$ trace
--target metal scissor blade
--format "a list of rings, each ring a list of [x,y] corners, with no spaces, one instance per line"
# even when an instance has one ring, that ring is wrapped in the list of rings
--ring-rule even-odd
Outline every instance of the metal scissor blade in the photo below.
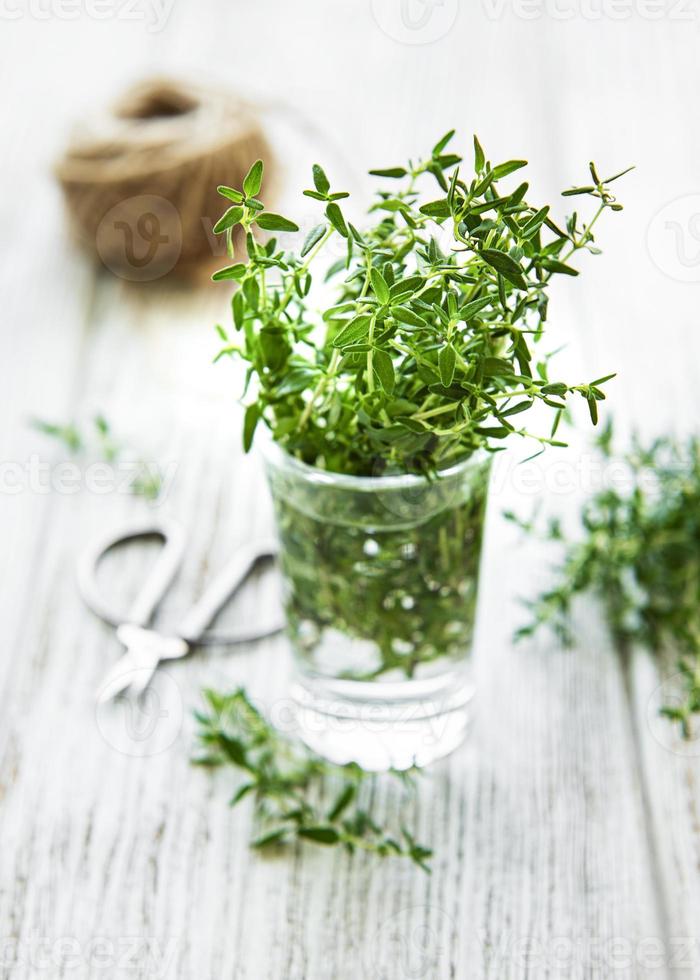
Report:
[[[135,673],[129,687],[129,691],[133,696],[138,698],[146,689],[155,674],[158,664],[156,661],[152,666],[138,669]]]
[[[144,629],[130,624],[124,624],[117,629],[118,638],[126,644],[130,654],[138,667],[130,684],[130,692],[137,697],[145,691],[155,673],[160,661],[182,658],[189,653],[189,645],[182,638],[166,636],[155,630]]]
[[[127,651],[108,672],[98,690],[96,699],[98,704],[104,703],[115,697],[131,685],[138,668],[134,661],[130,651]]]
[[[154,630],[145,629],[132,623],[120,624],[117,630],[117,636],[127,649],[125,653],[109,672],[98,694],[98,702],[102,703],[117,695],[128,688],[134,696],[138,696],[144,692],[151,680],[160,661],[166,659],[177,659],[186,655],[190,651],[187,643],[179,637],[167,637]]]

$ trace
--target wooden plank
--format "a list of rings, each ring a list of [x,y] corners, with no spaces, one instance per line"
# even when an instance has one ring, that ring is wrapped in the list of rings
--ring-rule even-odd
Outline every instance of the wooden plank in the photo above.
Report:
[[[571,950],[570,976],[595,976],[588,957],[620,936],[631,943],[655,933],[641,809],[620,680],[599,632],[577,657],[545,646],[514,651],[509,640],[513,621],[502,596],[517,588],[517,575],[504,560],[514,541],[493,533],[485,577],[478,665],[481,677],[478,720],[470,746],[427,774],[416,804],[422,835],[436,845],[436,867],[432,878],[412,867],[303,849],[292,859],[268,862],[247,850],[250,813],[229,814],[230,777],[213,779],[188,767],[189,711],[202,684],[244,681],[271,706],[285,693],[284,643],[276,640],[239,655],[212,652],[173,668],[159,678],[162,752],[134,759],[123,716],[96,719],[90,699],[106,664],[117,652],[113,638],[83,613],[70,578],[74,543],[105,522],[106,509],[128,513],[135,503],[87,498],[71,500],[47,549],[36,589],[37,618],[27,629],[16,660],[13,688],[15,710],[2,772],[16,771],[4,803],[1,829],[10,878],[26,884],[27,892],[0,895],[0,920],[19,907],[23,916],[15,925],[21,950],[30,950],[35,934],[76,937],[83,956],[94,936],[104,937],[125,956],[125,936],[151,940],[152,957],[174,944],[173,975],[307,977],[356,975],[407,976],[427,957],[427,976],[456,975],[468,968],[478,976],[522,977],[525,944],[534,944],[532,969],[562,951],[550,947],[554,936],[585,944]],[[234,449],[229,455],[186,439],[179,451],[182,469],[168,505],[174,512],[191,515],[195,567],[178,582],[171,605],[182,606],[203,579],[209,538],[216,533],[219,550],[251,521],[257,495],[252,484],[233,479],[242,462]],[[382,789],[379,812],[396,810],[397,799]],[[144,945],[139,951],[141,975],[148,975]],[[212,497],[201,494],[212,480],[219,485]],[[139,562],[131,561],[125,572],[137,574]]]
[[[697,933],[700,909],[700,747],[696,732],[688,741],[681,738],[677,725],[658,715],[663,704],[674,704],[681,695],[682,687],[671,650],[653,657],[649,651],[634,649],[630,655],[628,684],[638,752],[646,786],[650,833],[657,872],[659,890],[663,897],[667,918],[664,951],[672,975],[697,976],[700,971],[700,938]],[[700,351],[696,334],[689,333],[683,340],[688,384],[675,394],[677,409],[677,430],[681,435],[694,426],[696,415],[697,368]]]
[[[522,549],[492,513],[477,655],[480,694],[472,739],[465,749],[427,773],[415,804],[406,809],[437,850],[431,878],[411,866],[303,848],[287,859],[267,861],[249,852],[250,811],[228,812],[231,781],[190,768],[191,710],[203,684],[246,684],[272,708],[283,698],[288,668],[283,640],[235,654],[213,649],[160,675],[150,717],[96,716],[91,698],[105,668],[119,652],[112,635],[84,613],[71,580],[76,549],[97,529],[146,507],[128,496],[26,494],[2,507],[0,526],[5,551],[0,606],[10,654],[2,659],[3,729],[0,745],[0,922],[22,958],[11,975],[34,976],[44,958],[57,976],[146,976],[271,978],[534,977],[664,976],[645,943],[666,933],[694,936],[698,911],[696,767],[649,742],[641,724],[646,694],[635,694],[637,729],[631,723],[624,676],[593,609],[580,608],[583,643],[574,655],[544,639],[514,650],[510,637],[518,615],[510,600],[545,559],[539,551]],[[230,53],[231,32],[217,30],[209,8],[176,6],[170,27],[151,44],[125,31],[103,34],[84,22],[73,36],[62,26],[60,55],[41,34],[32,65],[45,72],[80,52],[83,70],[104,92],[128,72],[146,68],[153,50],[196,66],[224,61],[227,78],[244,85],[256,70],[261,97],[275,96],[284,81],[286,97],[325,128],[348,155],[349,169],[394,162],[466,116],[496,154],[521,147],[536,160],[546,148],[552,163],[537,179],[552,191],[579,172],[593,142],[624,166],[630,138],[612,113],[595,111],[615,90],[619,118],[633,118],[641,101],[660,117],[680,76],[695,91],[694,42],[662,29],[665,71],[645,72],[634,92],[615,86],[622,68],[659,63],[659,35],[637,21],[592,34],[587,23],[484,21],[482,9],[461,10],[456,26],[433,45],[403,46],[377,27],[370,8],[339,3],[333,24],[348,46],[319,43],[327,10],[318,2],[302,9],[278,5],[274,16],[280,36],[295,36],[295,58],[334,84],[315,88],[263,49]],[[21,172],[25,156],[17,152],[6,165],[18,198],[6,213],[24,229],[1,272],[11,325],[2,335],[3,454],[20,459],[30,446],[20,422],[28,411],[85,417],[100,408],[138,451],[178,468],[165,504],[192,528],[188,563],[163,611],[166,618],[184,607],[239,538],[270,521],[260,474],[241,459],[232,373],[209,368],[210,327],[224,301],[212,293],[173,296],[160,289],[137,293],[102,279],[93,293],[91,272],[66,256],[56,197],[36,168]],[[653,351],[654,313],[668,300],[668,282],[645,264],[647,293],[615,289],[615,278],[635,282],[643,257],[648,200],[664,204],[663,143],[651,128],[639,136],[639,155],[653,166],[632,194],[632,225],[610,224],[607,261],[591,265],[562,321],[596,369],[603,358],[638,369],[620,382],[621,398],[642,418],[645,396],[636,382]],[[40,143],[36,124],[8,116],[46,164],[50,141]],[[674,159],[689,169],[696,136],[671,132]],[[230,10],[232,24],[245,13],[251,30],[267,28],[270,6]],[[678,389],[691,387],[676,365],[657,362],[654,369]],[[377,791],[380,812],[395,816],[402,804],[384,783]],[[56,71],[59,101],[74,99],[75,76]],[[572,119],[553,118],[552,77]],[[144,559],[133,555],[119,570],[132,586]],[[345,86],[359,51],[373,70]],[[674,294],[674,311],[691,328],[686,296]],[[654,681],[638,661],[633,679],[641,692]],[[366,111],[377,90],[387,102],[387,113]],[[492,71],[497,52],[514,73]],[[591,71],[572,73],[581,53]],[[532,84],[513,85],[521,71]],[[32,288],[39,265],[43,288]]]

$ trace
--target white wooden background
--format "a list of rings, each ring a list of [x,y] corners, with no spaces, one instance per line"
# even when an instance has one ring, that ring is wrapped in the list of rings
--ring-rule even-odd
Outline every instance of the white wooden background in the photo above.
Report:
[[[241,458],[235,370],[209,364],[216,347],[211,324],[226,312],[226,290],[130,286],[93,267],[70,243],[51,167],[73,121],[138,77],[163,71],[226,82],[248,97],[291,107],[266,113],[266,126],[285,170],[284,199],[292,213],[312,162],[318,159],[363,202],[369,166],[395,165],[456,125],[463,149],[477,130],[492,159],[521,155],[531,159],[534,196],[544,199],[585,176],[589,157],[607,171],[637,163],[639,170],[619,187],[627,209],[600,227],[605,257],[588,261],[581,279],[560,284],[552,305],[553,344],[568,341],[561,367],[582,363],[584,378],[618,370],[610,404],[623,430],[636,423],[647,432],[693,427],[698,409],[699,160],[700,8],[697,1],[577,0],[519,5],[513,0],[406,2],[407,27],[398,1],[175,0],[165,5],[5,0],[0,5],[0,285],[0,459],[3,481],[0,503],[0,973],[2,977],[106,977],[277,980],[595,978],[700,977],[700,745],[681,746],[654,714],[655,692],[668,675],[642,654],[620,663],[594,607],[580,607],[578,649],[567,653],[545,636],[514,649],[510,634],[521,618],[516,598],[547,582],[549,557],[498,520],[503,505],[529,506],[532,497],[508,479],[493,499],[487,538],[477,647],[478,709],[470,744],[426,774],[411,818],[436,851],[432,877],[409,865],[306,848],[269,861],[247,850],[250,811],[227,809],[232,777],[213,778],[187,764],[192,738],[190,714],[202,685],[244,683],[271,705],[284,696],[288,652],[281,638],[235,654],[214,650],[173,667],[157,679],[160,713],[154,731],[133,728],[139,719],[94,712],[93,690],[119,651],[114,637],[82,609],[73,583],[74,555],[96,530],[145,511],[145,503],[117,492],[51,493],[30,466],[61,463],[64,454],[26,427],[29,415],[86,420],[99,409],[145,457],[176,468],[165,505],[191,529],[188,563],[165,607],[170,618],[187,604],[239,539],[271,519],[257,464]],[[121,562],[120,594],[135,586],[144,558],[133,553]],[[566,492],[549,494],[557,509],[575,509],[583,488],[576,479]],[[382,787],[376,805],[391,815],[397,798]],[[584,443],[558,459],[574,465]]]

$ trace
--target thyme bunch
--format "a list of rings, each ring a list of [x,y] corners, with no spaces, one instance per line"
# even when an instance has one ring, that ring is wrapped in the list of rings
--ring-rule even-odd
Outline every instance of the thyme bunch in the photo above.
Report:
[[[467,457],[482,445],[495,450],[508,435],[533,436],[540,444],[566,445],[554,438],[569,396],[583,397],[595,425],[608,376],[577,384],[549,378],[547,357],[533,357],[546,326],[549,286],[554,275],[577,276],[571,261],[581,250],[597,255],[593,230],[604,210],[622,210],[609,188],[627,170],[602,179],[590,163],[590,183],[564,191],[565,196],[587,196],[596,204],[592,216],[584,221],[574,212],[561,228],[550,216],[550,207],[528,204],[526,181],[507,191],[502,182],[527,165],[517,158],[493,166],[474,137],[474,174],[464,176],[461,156],[448,150],[453,130],[438,141],[427,159],[371,172],[384,182],[368,212],[369,226],[359,231],[340,207],[348,192],[333,189],[323,167],[313,165],[313,187],[302,192],[322,209],[319,221],[295,250],[283,247],[274,236],[261,243],[256,231],[293,232],[299,228],[288,218],[266,211],[260,197],[264,163],[256,161],[239,189],[223,186],[218,190],[231,204],[213,230],[226,236],[233,257],[232,230],[239,224],[245,232],[246,257],[217,272],[213,278],[239,284],[232,301],[234,335],[219,327],[223,345],[218,357],[241,357],[248,365],[246,388],[254,381],[254,395],[246,407],[243,440],[247,451],[261,420],[287,451],[308,463],[334,471],[375,476],[387,471],[432,473]],[[319,258],[332,238],[343,242],[344,254],[325,269],[325,279],[336,284],[334,303],[318,311],[313,304],[313,279]],[[550,408],[553,420],[548,436],[531,432],[518,422],[538,402]]]
[[[627,471],[623,487],[602,489],[584,504],[581,515],[584,537],[576,543],[568,542],[556,584],[529,605],[534,618],[518,632],[521,638],[548,623],[566,643],[573,640],[568,618],[574,598],[589,591],[599,599],[616,643],[623,651],[636,642],[658,656],[672,649],[677,654],[684,695],[679,705],[662,707],[662,714],[679,723],[684,737],[691,737],[693,719],[700,711],[700,439],[695,435],[682,443],[664,436],[645,446],[637,437],[623,459]],[[612,458],[612,427],[607,427],[598,443],[605,458]],[[566,541],[559,521],[553,521],[547,536],[556,541]]]
[[[393,855],[408,858],[427,871],[431,851],[417,842],[411,832],[403,826],[397,838],[378,824],[362,800],[376,777],[354,764],[339,766],[327,762],[273,727],[254,706],[243,688],[228,695],[209,690],[204,691],[207,710],[195,713],[200,726],[198,736],[202,751],[193,761],[209,767],[232,766],[245,774],[246,780],[237,789],[230,802],[234,806],[248,796],[253,797],[257,830],[251,846],[263,850],[304,841],[324,846],[339,846],[352,853],[360,849],[381,856]],[[393,772],[408,790],[413,786],[411,771]]]

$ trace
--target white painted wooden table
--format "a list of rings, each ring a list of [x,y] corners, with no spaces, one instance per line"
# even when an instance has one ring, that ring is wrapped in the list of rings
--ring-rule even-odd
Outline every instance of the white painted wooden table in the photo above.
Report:
[[[136,288],[97,271],[70,243],[50,168],[74,119],[146,72],[169,71],[224,80],[248,96],[295,107],[297,121],[267,113],[270,136],[286,169],[284,199],[293,215],[311,163],[319,158],[364,203],[370,166],[395,165],[457,125],[464,149],[476,129],[492,158],[531,158],[534,195],[543,199],[583,177],[591,155],[606,170],[639,164],[619,191],[628,208],[600,229],[606,257],[588,261],[581,280],[558,284],[551,317],[567,347],[560,364],[584,363],[584,377],[619,370],[611,404],[621,428],[687,430],[698,415],[699,156],[700,14],[696,1],[652,4],[572,0],[552,4],[446,0],[430,5],[397,2],[176,1],[150,6],[4,0],[0,5],[1,128],[0,549],[0,976],[287,980],[700,977],[700,745],[683,748],[653,714],[654,693],[666,675],[643,654],[621,663],[593,606],[579,608],[579,648],[567,653],[545,636],[515,649],[510,637],[521,616],[516,599],[547,581],[549,555],[525,544],[498,517],[504,505],[529,506],[532,495],[509,478],[494,496],[487,537],[476,659],[480,693],[471,742],[426,775],[412,817],[436,851],[432,877],[411,866],[307,848],[273,861],[249,852],[250,811],[228,809],[232,776],[213,777],[190,766],[191,714],[201,686],[245,683],[269,705],[284,696],[288,653],[282,638],[236,653],[214,650],[164,671],[157,680],[158,713],[149,719],[95,713],[93,690],[119,651],[113,635],[83,610],[73,583],[75,552],[98,529],[145,511],[146,504],[115,490],[83,489],[59,492],[46,483],[64,457],[25,424],[30,415],[83,420],[102,410],[125,440],[172,475],[164,505],[191,528],[189,561],[166,605],[166,617],[187,603],[241,537],[271,521],[258,465],[241,457],[235,369],[209,366],[216,346],[211,324],[226,313],[226,290],[173,291],[161,286]],[[543,470],[552,507],[572,511],[582,497],[581,478],[557,494],[553,455]],[[124,592],[144,568],[141,554],[122,561]],[[376,805],[390,813],[397,799],[381,787]],[[573,471],[584,442],[561,460]]]

